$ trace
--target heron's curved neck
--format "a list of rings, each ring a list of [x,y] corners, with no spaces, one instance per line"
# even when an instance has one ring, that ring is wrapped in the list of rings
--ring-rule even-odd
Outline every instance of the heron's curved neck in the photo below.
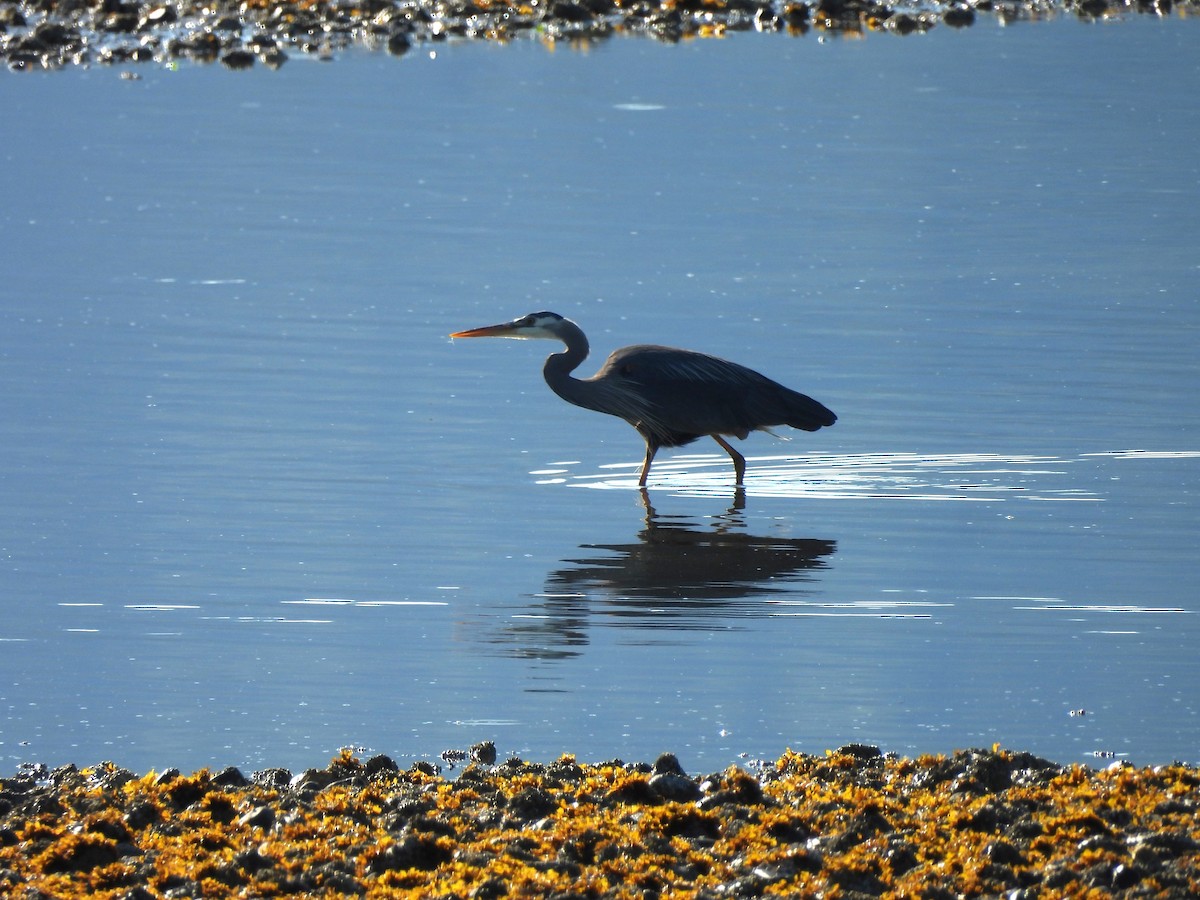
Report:
[[[565,319],[561,326],[560,337],[565,345],[565,351],[552,354],[546,359],[543,371],[546,382],[553,391],[565,400],[580,406],[591,407],[588,382],[572,377],[571,373],[586,359],[589,353],[589,343],[583,331],[576,325]]]

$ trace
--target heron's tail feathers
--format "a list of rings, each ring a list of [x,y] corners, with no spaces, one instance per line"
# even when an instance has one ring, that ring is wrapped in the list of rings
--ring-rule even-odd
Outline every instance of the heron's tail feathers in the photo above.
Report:
[[[792,427],[807,431],[816,431],[822,427],[832,426],[837,420],[837,416],[821,403],[806,395],[793,391],[789,391],[786,397],[786,417],[783,423]]]

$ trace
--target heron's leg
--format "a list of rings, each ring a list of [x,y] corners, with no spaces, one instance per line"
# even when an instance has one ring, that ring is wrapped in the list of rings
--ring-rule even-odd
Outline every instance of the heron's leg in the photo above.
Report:
[[[652,443],[647,442],[647,449],[643,465],[641,469],[639,480],[639,486],[644,488],[646,486],[648,474],[653,460],[656,454],[658,447]]]
[[[710,435],[729,455],[733,462],[735,470],[735,484],[739,486],[743,485],[746,464],[745,459],[737,450],[721,437],[716,434]]]

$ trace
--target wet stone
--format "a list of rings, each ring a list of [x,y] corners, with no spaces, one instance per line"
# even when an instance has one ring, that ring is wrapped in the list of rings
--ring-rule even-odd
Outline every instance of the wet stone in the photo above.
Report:
[[[258,771],[253,774],[251,780],[253,784],[259,785],[265,787],[281,788],[287,786],[293,777],[289,770],[281,768],[271,768],[264,770]]]
[[[249,783],[238,768],[234,767],[228,767],[215,774],[212,778],[212,783],[218,786],[239,788],[248,786]]]
[[[238,820],[239,824],[262,829],[268,829],[272,827],[275,821],[275,811],[268,806],[258,806],[243,814]]]
[[[486,741],[472,745],[469,750],[470,758],[474,761],[486,765],[490,765],[494,764],[497,758],[496,748],[494,742],[490,741]]]
[[[242,70],[252,68],[255,62],[255,58],[254,54],[246,50],[233,50],[221,57],[221,62],[224,67],[231,70]]]
[[[702,793],[699,786],[691,779],[683,775],[671,773],[653,775],[648,782],[649,788],[664,799],[677,802],[690,802],[699,799]]]
[[[527,788],[514,795],[508,802],[507,809],[510,814],[518,819],[534,820],[550,814],[557,808],[557,803],[549,793],[537,788]]]

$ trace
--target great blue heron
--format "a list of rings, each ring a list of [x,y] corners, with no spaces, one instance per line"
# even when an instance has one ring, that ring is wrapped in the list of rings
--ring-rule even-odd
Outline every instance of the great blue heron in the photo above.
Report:
[[[622,418],[637,430],[647,445],[638,485],[645,487],[652,461],[660,447],[681,447],[705,435],[712,437],[732,458],[738,486],[743,483],[745,460],[721,435],[745,439],[750,432],[784,424],[810,432],[835,423],[837,416],[818,401],[783,386],[747,367],[702,353],[655,345],[634,345],[615,350],[593,377],[578,380],[570,374],[588,357],[589,343],[583,331],[572,321],[552,312],[536,312],[506,323],[455,332],[452,338],[489,337],[560,340],[567,349],[550,355],[544,363],[544,379],[554,392],[572,404]]]

